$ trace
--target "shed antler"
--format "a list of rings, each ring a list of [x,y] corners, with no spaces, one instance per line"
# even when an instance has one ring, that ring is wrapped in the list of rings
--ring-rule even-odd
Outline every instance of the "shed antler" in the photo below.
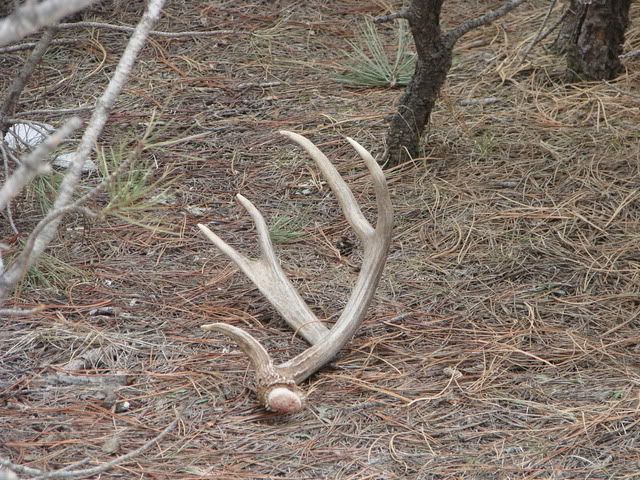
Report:
[[[202,329],[221,332],[232,338],[249,357],[256,371],[258,397],[268,410],[280,413],[292,413],[301,410],[304,405],[304,396],[298,385],[334,358],[339,351],[352,337],[361,323],[372,299],[386,261],[392,230],[393,215],[390,197],[385,177],[380,167],[368,151],[352,139],[346,138],[364,161],[373,179],[378,209],[378,220],[375,229],[364,217],[351,190],[325,155],[311,142],[301,135],[287,131],[280,131],[282,135],[292,140],[306,150],[316,163],[336,197],[347,220],[362,242],[364,249],[364,258],[358,278],[347,304],[335,325],[330,330],[318,319],[305,303],[283,272],[275,255],[265,220],[253,204],[241,195],[237,195],[238,200],[251,216],[256,226],[261,254],[259,259],[250,259],[242,255],[202,224],[198,225],[202,232],[246,274],[295,331],[311,344],[310,348],[285,363],[276,366],[269,354],[257,340],[242,329],[223,323],[203,325]]]

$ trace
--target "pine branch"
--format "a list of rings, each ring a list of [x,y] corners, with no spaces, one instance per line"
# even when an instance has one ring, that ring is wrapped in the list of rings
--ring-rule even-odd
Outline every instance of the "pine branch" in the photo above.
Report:
[[[458,26],[448,31],[444,36],[445,44],[452,49],[455,44],[462,36],[470,31],[479,27],[490,23],[504,16],[527,0],[510,0],[497,9],[489,12],[473,19],[469,19]]]

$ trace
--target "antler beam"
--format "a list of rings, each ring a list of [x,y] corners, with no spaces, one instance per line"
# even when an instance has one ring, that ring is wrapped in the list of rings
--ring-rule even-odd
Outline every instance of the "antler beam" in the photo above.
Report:
[[[269,354],[257,340],[242,329],[223,323],[204,325],[203,329],[223,333],[236,341],[245,354],[249,357],[256,371],[257,390],[260,401],[269,410],[284,414],[300,411],[304,407],[305,397],[298,385],[333,359],[344,345],[351,339],[362,322],[373,297],[385,264],[392,234],[393,212],[389,193],[385,177],[379,165],[368,151],[352,139],[346,138],[364,161],[373,179],[378,211],[378,219],[375,229],[365,218],[352,192],[330,161],[314,144],[301,135],[287,131],[279,132],[305,149],[316,163],[336,197],[346,219],[362,242],[364,249],[364,258],[360,273],[346,306],[335,325],[330,330],[318,319],[305,303],[284,273],[275,255],[264,218],[252,203],[241,195],[237,195],[238,200],[251,216],[256,226],[261,254],[259,259],[250,259],[239,253],[204,225],[198,225],[205,236],[234,262],[252,281],[292,328],[311,344],[310,348],[287,362],[275,366]]]

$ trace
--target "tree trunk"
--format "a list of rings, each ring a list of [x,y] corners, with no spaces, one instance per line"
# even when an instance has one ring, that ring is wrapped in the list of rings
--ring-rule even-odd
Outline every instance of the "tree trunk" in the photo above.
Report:
[[[567,16],[561,30],[564,35],[559,41],[565,44],[559,46],[559,50],[566,52],[568,76],[572,80],[580,79],[593,80],[609,80],[614,78],[624,70],[618,55],[622,54],[625,32],[629,24],[629,12],[632,0],[589,0],[571,0],[570,12]]]
[[[430,115],[452,63],[452,46],[447,45],[440,29],[440,12],[444,0],[412,0],[407,12],[407,17],[415,43],[417,55],[416,70],[400,101],[397,111],[392,118],[386,141],[385,161],[388,167],[392,167],[419,155],[421,135],[429,121]]]

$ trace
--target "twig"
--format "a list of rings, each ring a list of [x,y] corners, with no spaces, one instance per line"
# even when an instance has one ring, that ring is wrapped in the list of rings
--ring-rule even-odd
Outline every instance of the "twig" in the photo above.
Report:
[[[89,106],[84,106],[72,108],[52,109],[37,109],[24,111],[20,111],[20,115],[60,115],[75,114],[93,110],[95,107],[95,105],[91,105]]]
[[[9,164],[8,157],[4,142],[0,142],[0,150],[2,153],[4,172],[5,176],[3,177],[7,180],[10,176]],[[7,203],[6,210],[6,214],[12,230],[16,234],[20,233],[19,232],[14,222],[12,214],[11,207],[10,203]],[[0,276],[3,273],[4,269],[0,263]]]
[[[53,223],[59,223],[60,218],[72,212],[78,212],[86,214],[89,216],[96,216],[89,209],[72,204],[71,205],[51,210],[38,224],[31,233],[23,249],[7,271],[0,278],[0,303],[8,297],[10,293],[18,282],[24,275],[29,267],[29,260],[34,259],[33,252],[37,241],[45,230]]]
[[[621,89],[615,85],[608,81],[605,81],[606,84],[614,90],[624,95],[629,96],[635,99],[640,99],[640,95],[627,91]]]
[[[459,38],[470,31],[474,29],[492,22],[502,17],[526,1],[527,0],[510,0],[497,9],[489,12],[473,19],[467,20],[458,26],[448,31],[444,36],[445,44],[452,48]]]
[[[0,48],[0,54],[4,54],[16,52],[33,49],[37,44],[37,42],[26,42],[21,44],[12,45]],[[51,45],[65,45],[72,44],[77,42],[77,40],[63,39],[54,39],[51,41]]]
[[[284,83],[280,81],[268,81],[266,82],[247,82],[238,84],[233,87],[235,90],[239,90],[251,88],[265,88],[282,85]]]
[[[250,32],[231,30],[197,31],[170,32],[151,30],[148,35],[171,38],[190,37],[199,37],[219,35],[230,34],[249,34]],[[98,28],[126,32],[132,32],[136,29],[134,27],[123,25],[117,25],[100,22],[83,21],[79,22],[63,23],[58,26],[62,29],[83,28]]]
[[[103,464],[90,468],[78,470],[67,470],[63,469],[51,472],[45,472],[41,470],[12,463],[10,460],[0,458],[0,465],[17,473],[36,477],[37,480],[54,479],[61,479],[80,478],[93,476],[101,474],[109,470],[115,466],[131,459],[143,452],[162,440],[165,437],[174,429],[180,420],[180,416],[172,422],[161,432],[142,446],[128,453]]]
[[[39,3],[33,2],[28,2],[0,21],[0,46],[4,46],[21,39],[28,35],[34,33],[44,27],[53,25],[66,16],[73,14],[83,9],[96,2],[98,0],[45,0]]]
[[[115,375],[107,377],[84,375],[75,375],[77,376],[61,373],[57,373],[45,376],[42,381],[46,384],[53,385],[61,384],[64,385],[97,385],[103,387],[121,387],[127,385],[127,379],[126,375]]]
[[[568,15],[570,10],[568,7],[555,22],[542,34],[538,40],[538,43],[544,40],[545,39],[558,28],[559,25],[561,25]]]
[[[14,234],[18,235],[19,231],[17,227],[13,218],[13,214],[12,212],[11,205],[7,205],[5,211],[7,218],[7,219]]]
[[[27,83],[51,42],[55,33],[55,27],[48,27],[45,31],[28,58],[24,65],[7,90],[6,95],[0,107],[0,135],[5,134],[8,127],[8,118],[14,115],[19,98]]]
[[[36,308],[27,309],[5,308],[0,308],[0,317],[18,317],[29,316],[41,311],[44,307],[34,307]]]
[[[487,98],[469,99],[463,99],[459,101],[460,106],[481,105],[489,105],[497,103],[501,100],[496,97],[485,97]]]
[[[524,51],[521,58],[520,63],[521,64],[525,61],[528,55],[535,45],[540,42],[543,38],[543,31],[547,23],[552,11],[555,7],[557,3],[557,0],[552,0],[541,25],[536,34],[534,38]],[[551,30],[550,30],[546,32],[547,36]]]
[[[374,23],[383,23],[391,21],[398,19],[403,19],[408,20],[410,15],[408,10],[410,9],[404,8],[400,10],[389,14],[376,17],[373,19]]]
[[[640,57],[640,49],[634,51],[628,52],[619,56],[620,59],[628,59],[633,58]]]

